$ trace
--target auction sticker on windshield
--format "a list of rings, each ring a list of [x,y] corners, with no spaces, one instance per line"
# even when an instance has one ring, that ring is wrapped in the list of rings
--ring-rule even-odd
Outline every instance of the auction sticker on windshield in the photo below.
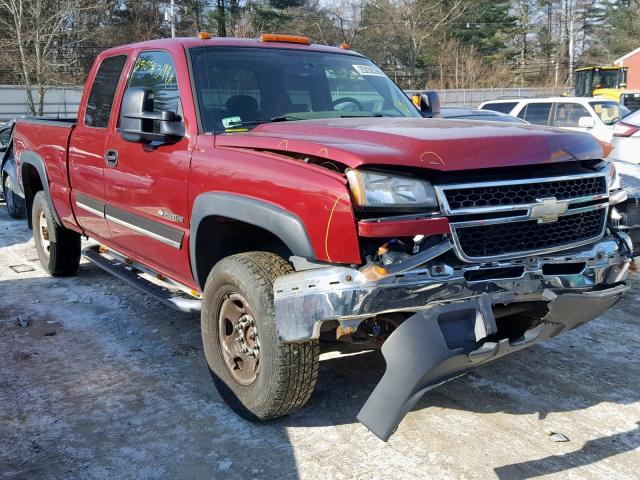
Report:
[[[378,67],[367,65],[352,65],[355,70],[362,76],[384,76],[384,74]]]

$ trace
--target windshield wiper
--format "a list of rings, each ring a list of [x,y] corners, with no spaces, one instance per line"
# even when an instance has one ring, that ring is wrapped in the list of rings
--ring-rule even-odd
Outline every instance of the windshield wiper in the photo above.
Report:
[[[294,121],[305,120],[302,118],[289,115],[284,115],[280,116],[273,117],[269,120],[272,122]]]
[[[338,116],[328,115],[324,117],[319,116],[315,117],[304,118],[291,115],[284,115],[271,118],[271,122],[297,121],[308,120],[328,119],[335,118],[360,118],[383,117],[391,117],[391,115],[380,113],[375,113],[363,112],[363,114],[342,114]]]
[[[372,113],[368,115],[340,115],[340,118],[362,118],[381,117],[391,117],[391,115],[389,115],[381,113]]]

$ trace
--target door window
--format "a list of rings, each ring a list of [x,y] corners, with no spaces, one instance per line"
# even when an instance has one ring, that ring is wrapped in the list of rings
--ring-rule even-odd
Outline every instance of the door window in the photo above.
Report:
[[[523,119],[532,124],[539,125],[549,125],[549,118],[552,106],[552,103],[530,103],[526,105],[526,107],[518,113],[518,117]]]
[[[109,122],[116,89],[127,58],[126,54],[105,58],[102,62],[95,77],[89,96],[84,116],[84,124],[89,127],[106,128]]]
[[[579,119],[582,117],[590,117],[588,110],[583,105],[572,103],[557,103],[554,118],[553,125],[559,127],[579,127]]]
[[[128,87],[141,87],[150,89],[153,95],[153,111],[171,111],[178,114],[180,109],[179,94],[174,62],[171,56],[168,52],[160,51],[145,51],[139,55],[133,67],[131,76]]]

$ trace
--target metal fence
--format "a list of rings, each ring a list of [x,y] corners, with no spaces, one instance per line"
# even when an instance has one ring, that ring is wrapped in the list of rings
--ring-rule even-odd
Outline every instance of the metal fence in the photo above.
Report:
[[[79,107],[82,91],[82,87],[70,86],[72,87],[57,87],[49,89],[45,95],[44,110],[44,115],[62,118],[69,118],[75,116]],[[26,91],[23,87],[17,86],[0,86],[0,121],[4,121],[21,116],[30,114],[27,104]],[[34,89],[33,94],[34,102],[38,102],[38,94]]]
[[[543,88],[488,88],[484,89],[455,89],[438,90],[442,105],[477,107],[481,103],[485,101],[506,98],[542,97],[547,96],[560,95],[567,91],[563,89]],[[82,92],[82,87],[71,86],[50,88],[45,95],[44,112],[45,116],[52,116],[62,118],[74,117],[78,109]],[[19,86],[0,86],[0,122],[13,118],[29,114],[26,98],[26,92],[24,88]],[[406,90],[407,94],[417,93],[418,91]],[[39,98],[34,90],[34,99]]]
[[[567,89],[555,88],[483,88],[481,89],[453,89],[437,90],[442,105],[455,106],[476,107],[483,102],[493,100],[511,98],[523,98],[540,97],[557,96],[566,93]],[[419,93],[422,91],[406,90],[407,94]]]

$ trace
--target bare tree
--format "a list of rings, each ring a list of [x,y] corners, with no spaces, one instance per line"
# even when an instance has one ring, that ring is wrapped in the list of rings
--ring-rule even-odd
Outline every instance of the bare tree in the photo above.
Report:
[[[96,8],[79,0],[0,0],[0,28],[5,32],[4,39],[0,40],[0,46],[10,52],[16,52],[19,72],[26,91],[27,105],[32,115],[43,115],[45,95],[50,85],[60,84],[59,72],[74,62],[71,46],[75,42],[80,41],[77,30],[72,32],[71,25],[75,16]],[[37,99],[33,96],[36,90]]]
[[[408,86],[415,89],[418,81],[418,69],[420,61],[430,40],[438,35],[447,26],[464,14],[465,10],[465,2],[461,0],[377,0],[370,6],[377,12],[376,19],[371,22],[380,39],[378,44],[385,42],[390,42],[386,49],[394,51],[394,56],[406,66],[408,75]]]

